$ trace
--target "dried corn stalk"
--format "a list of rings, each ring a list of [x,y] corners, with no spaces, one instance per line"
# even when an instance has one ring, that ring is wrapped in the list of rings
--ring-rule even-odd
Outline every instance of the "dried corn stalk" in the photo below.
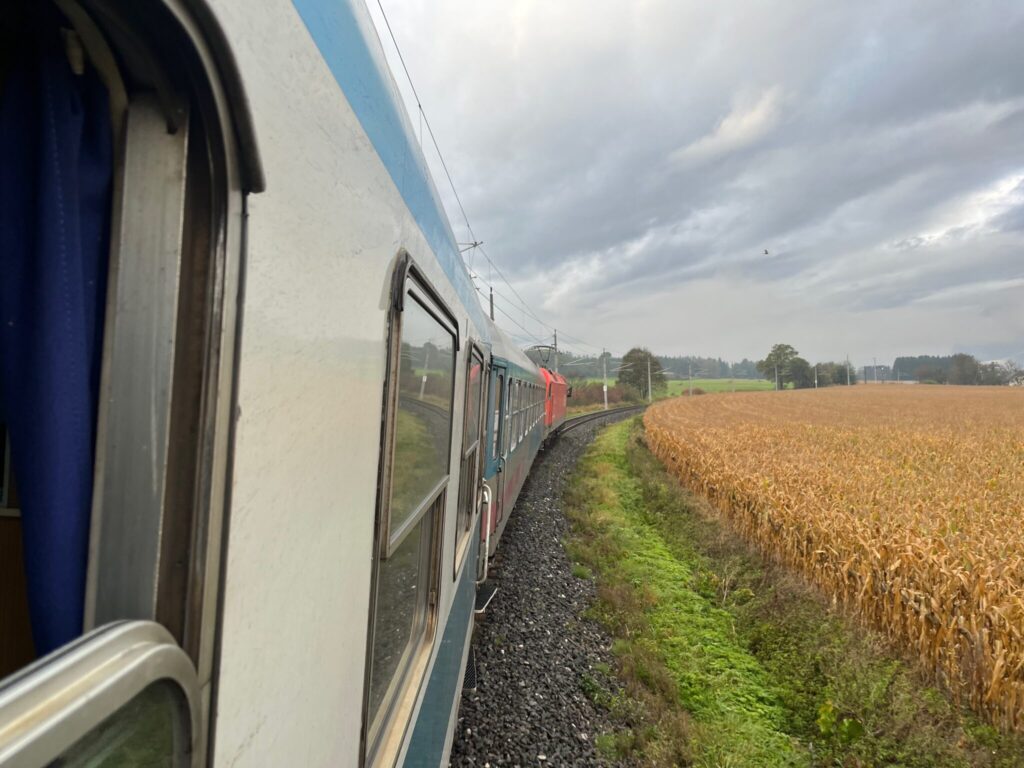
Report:
[[[666,401],[649,409],[644,419],[650,447],[687,486],[711,500],[749,540],[778,560],[803,571],[826,592],[915,653],[958,702],[965,702],[1002,729],[1024,729],[1024,391],[1010,388],[863,386],[822,390],[703,396]]]

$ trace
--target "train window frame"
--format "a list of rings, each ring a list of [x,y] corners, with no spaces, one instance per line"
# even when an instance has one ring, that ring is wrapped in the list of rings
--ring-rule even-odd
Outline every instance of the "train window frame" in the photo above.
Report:
[[[466,558],[473,529],[473,521],[477,513],[480,481],[482,475],[484,440],[486,421],[486,377],[487,373],[484,353],[476,343],[469,343],[465,376],[465,390],[463,417],[462,459],[460,469],[459,494],[454,534],[453,579],[457,579],[460,570]],[[478,363],[480,368],[476,398],[478,402],[477,423],[473,431],[474,441],[466,445],[473,425],[468,421],[470,399],[473,395],[471,377],[473,367]],[[463,498],[470,483],[472,488],[471,499]]]
[[[458,325],[442,320],[444,313],[439,311],[427,294],[419,292],[413,287],[407,287],[406,296],[410,298],[452,336],[451,385],[448,400],[448,436],[446,449],[443,453],[446,462],[443,474],[427,493],[412,509],[407,516],[398,526],[394,526],[391,509],[394,474],[395,424],[389,425],[391,441],[389,463],[392,470],[385,483],[388,492],[386,513],[384,517],[386,547],[383,555],[385,559],[390,558],[420,521],[448,485],[451,478],[451,453],[454,429],[454,410],[458,356]],[[397,420],[398,402],[398,389],[396,385],[395,394],[395,415]],[[395,373],[400,373],[400,360]],[[403,301],[402,313],[406,306]],[[400,325],[399,336],[402,329]]]
[[[360,751],[363,765],[383,765],[393,761],[409,726],[408,717],[423,685],[432,642],[438,628],[441,563],[447,502],[451,476],[451,456],[454,438],[454,413],[461,340],[458,322],[446,303],[407,251],[401,250],[392,277],[382,410],[382,425],[375,520],[364,679]],[[398,530],[391,530],[390,519],[395,467],[396,430],[399,402],[404,311],[410,299],[424,309],[452,338],[451,381],[448,402],[448,428],[445,453],[446,469],[444,476],[414,508]],[[373,702],[375,657],[378,650],[376,636],[382,618],[381,595],[384,568],[392,561],[396,567],[402,565],[392,558],[415,530],[421,531],[417,567],[417,590],[409,637],[402,649],[396,666],[388,674],[379,702]]]
[[[511,420],[512,392],[512,378],[510,374],[506,379],[506,385],[505,390],[502,394],[504,403],[503,422],[504,431],[502,437],[502,458],[507,459],[510,452],[511,434],[512,418]]]
[[[495,376],[495,386],[492,395],[494,403],[492,428],[493,428],[491,452],[493,461],[497,461],[501,458],[502,416],[501,408],[503,400],[503,394],[505,378],[505,371],[498,371]]]
[[[519,431],[520,415],[521,380],[517,378],[514,381],[514,387],[512,411],[512,425],[511,446],[510,450],[514,452],[518,446],[520,441],[520,429]]]
[[[199,764],[203,742],[201,686],[191,661],[166,628],[152,621],[125,621],[106,625],[85,635],[6,679],[0,690],[0,722],[16,724],[0,733],[0,752],[16,765],[57,765],[91,736],[94,744],[103,739],[103,729],[127,707],[157,685],[170,693],[171,753],[172,765],[180,767]],[[141,722],[150,728],[150,719]]]
[[[517,377],[512,380],[512,387],[510,393],[510,447],[509,452],[514,454],[517,444],[517,411],[518,389],[519,385]]]
[[[110,242],[98,406],[95,424],[92,502],[82,632],[139,619],[158,622],[181,648],[205,694],[198,701],[196,760],[206,760],[218,686],[216,670],[236,409],[236,369],[239,352],[247,195],[265,187],[245,89],[223,32],[209,10],[176,0],[133,3],[62,2],[56,3],[90,56],[109,57],[128,107],[117,117],[110,212]],[[85,635],[55,650],[53,658],[70,656]],[[163,312],[163,324],[135,322],[140,314]],[[153,295],[168,296],[171,275],[177,281],[173,301],[154,300]],[[142,272],[160,258],[162,274]]]

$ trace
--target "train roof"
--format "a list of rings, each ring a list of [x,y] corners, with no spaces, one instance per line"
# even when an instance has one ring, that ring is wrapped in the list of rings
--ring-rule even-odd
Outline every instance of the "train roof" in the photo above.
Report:
[[[492,321],[488,320],[489,331],[491,335],[491,341],[492,354],[496,357],[505,359],[527,370],[536,371],[538,376],[540,375],[538,367],[510,337]]]

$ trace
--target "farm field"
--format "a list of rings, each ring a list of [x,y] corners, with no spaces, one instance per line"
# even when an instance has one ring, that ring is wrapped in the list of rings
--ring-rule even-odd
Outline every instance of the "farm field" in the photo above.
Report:
[[[775,559],[800,570],[821,589],[897,642],[962,703],[968,704],[998,727],[1011,731],[1024,727],[1024,492],[1024,391],[1006,388],[956,387],[863,387],[756,394],[742,397],[723,395],[662,401],[647,411],[644,421],[650,448],[687,487],[709,499],[746,538]]]

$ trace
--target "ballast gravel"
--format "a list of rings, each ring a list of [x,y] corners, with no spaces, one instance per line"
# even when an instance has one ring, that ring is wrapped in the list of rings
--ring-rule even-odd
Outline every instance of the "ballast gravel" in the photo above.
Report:
[[[598,429],[624,416],[618,415],[584,424],[561,436],[539,454],[509,520],[491,567],[491,579],[499,588],[485,615],[478,622],[474,640],[478,676],[477,691],[463,693],[450,764],[455,767],[534,766],[609,766],[595,748],[594,737],[613,729],[606,712],[595,706],[583,691],[588,679],[614,685],[596,670],[612,664],[611,637],[597,624],[582,615],[596,598],[593,581],[576,577],[561,544],[569,529],[560,504],[567,480]]]

